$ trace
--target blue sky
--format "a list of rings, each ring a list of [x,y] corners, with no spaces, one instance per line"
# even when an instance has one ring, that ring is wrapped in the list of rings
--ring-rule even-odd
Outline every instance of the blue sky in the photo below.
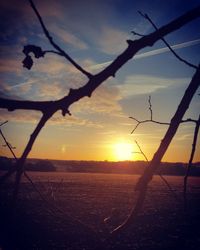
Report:
[[[91,98],[85,98],[71,107],[72,117],[63,118],[59,113],[54,116],[41,133],[29,157],[53,158],[62,159],[117,160],[114,150],[116,143],[125,143],[134,144],[134,139],[138,141],[150,159],[157,148],[167,127],[148,124],[140,126],[133,135],[129,135],[135,124],[127,117],[134,116],[139,119],[149,119],[148,104],[148,96],[151,95],[153,108],[154,118],[161,121],[170,121],[193,74],[194,70],[176,59],[166,48],[162,41],[158,41],[152,48],[146,48],[139,52],[135,59],[128,62],[117,74],[115,78],[110,78],[97,89]],[[144,34],[148,34],[154,30],[149,22],[138,14],[138,10],[148,14],[159,28],[178,16],[198,5],[200,1],[124,1],[120,0],[100,1],[39,1],[35,0],[35,4],[40,12],[47,27],[57,43],[84,67],[93,73],[100,71],[127,47],[126,39],[139,39],[131,34],[132,30]],[[65,60],[55,55],[47,55],[44,59],[34,60],[33,68],[29,71],[22,67],[21,61],[24,57],[22,51],[24,45],[33,44],[40,46],[44,49],[52,49],[43,33],[38,21],[27,0],[15,1],[9,0],[0,3],[1,18],[0,22],[1,38],[0,66],[1,74],[1,82],[0,95],[8,98],[35,100],[54,100],[60,98],[68,93],[70,87],[77,88],[85,84],[87,79],[83,76]],[[16,111],[11,113],[1,110],[1,121],[9,120],[8,124],[3,128],[9,140],[17,147],[16,153],[20,156],[32,130],[35,126],[40,114],[33,112]],[[179,55],[194,64],[199,65],[200,43],[200,18],[166,37],[167,41],[171,44]],[[173,143],[163,160],[170,161],[188,161],[194,127],[193,123],[181,126]],[[199,108],[199,96],[195,95],[186,116],[197,119]],[[1,155],[8,155],[5,148],[1,148]],[[138,156],[132,155],[131,159],[142,159]],[[195,160],[200,160],[197,154]]]

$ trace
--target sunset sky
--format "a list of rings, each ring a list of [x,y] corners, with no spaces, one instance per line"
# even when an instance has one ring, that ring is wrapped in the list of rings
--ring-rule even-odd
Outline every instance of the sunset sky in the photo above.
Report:
[[[132,134],[130,134],[136,123],[128,117],[133,116],[140,120],[149,119],[148,99],[151,94],[153,114],[154,119],[163,122],[169,122],[174,113],[189,82],[195,71],[175,58],[162,41],[158,41],[154,46],[143,49],[130,61],[118,71],[115,78],[110,78],[99,87],[93,94],[91,98],[85,98],[70,107],[71,116],[62,117],[59,111],[52,117],[40,134],[29,156],[35,158],[77,160],[143,160],[141,155],[132,153],[139,150],[134,142],[136,139],[150,161],[168,127],[154,124],[143,124]],[[138,0],[56,0],[34,0],[36,5],[50,33],[58,44],[73,58],[82,66],[93,74],[99,72],[127,48],[126,39],[138,39],[138,37],[131,34],[132,30],[142,34],[148,34],[154,30],[149,22],[138,14],[138,10],[148,14],[159,27],[198,5],[199,0],[167,0],[163,1],[155,0],[150,1]],[[0,96],[22,100],[55,100],[68,94],[70,88],[78,88],[86,83],[87,79],[72,66],[68,61],[56,55],[50,54],[39,60],[34,59],[34,65],[30,71],[23,67],[21,62],[24,58],[22,51],[24,45],[33,44],[41,47],[45,50],[52,49],[42,30],[38,21],[27,0],[7,0],[0,3],[1,56],[0,61]],[[0,110],[0,123],[10,121],[1,128],[9,142],[15,147],[16,156],[20,156],[41,114],[35,111],[19,111],[9,112],[5,110]],[[165,37],[180,56],[192,63],[198,65],[200,61],[200,18]],[[193,122],[181,125],[175,138],[163,160],[168,161],[188,161],[190,153],[194,129]],[[198,91],[191,104],[185,118],[197,119],[199,115],[200,103]],[[8,150],[4,147],[0,147],[0,156],[11,156]],[[194,161],[200,161],[199,141]],[[2,138],[0,138],[0,145],[4,144]]]

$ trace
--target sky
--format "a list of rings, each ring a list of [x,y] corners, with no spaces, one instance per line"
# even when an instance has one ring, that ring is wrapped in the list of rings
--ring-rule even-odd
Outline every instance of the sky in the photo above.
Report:
[[[71,116],[62,117],[59,111],[48,122],[39,135],[29,156],[35,158],[70,160],[106,160],[110,161],[129,160],[144,160],[134,140],[138,142],[143,151],[150,160],[157,149],[166,131],[167,126],[149,123],[140,125],[132,135],[131,132],[136,124],[129,116],[142,120],[150,118],[148,99],[150,95],[154,119],[163,122],[169,122],[174,114],[181,99],[193,75],[195,70],[181,62],[170,53],[163,41],[158,41],[154,46],[143,49],[131,60],[118,71],[115,78],[110,78],[99,87],[93,94],[91,98],[84,98],[70,107]],[[152,25],[137,12],[141,11],[149,15],[157,26],[161,27],[199,4],[199,0],[167,0],[163,1],[157,0],[148,1],[140,0],[133,1],[129,0],[56,0],[34,0],[35,4],[55,42],[83,67],[90,72],[94,74],[102,70],[127,48],[127,39],[139,39],[130,32],[134,31],[145,35],[154,31]],[[52,48],[45,36],[36,17],[27,0],[8,0],[0,2],[0,29],[1,33],[0,56],[0,97],[22,100],[56,100],[68,94],[70,88],[78,88],[86,83],[88,79],[79,72],[65,59],[53,54],[47,54],[44,58],[34,59],[34,64],[31,70],[24,69],[21,62],[25,58],[22,52],[24,45],[33,44],[47,51]],[[1,128],[9,143],[16,147],[15,152],[19,158],[41,116],[40,112],[19,110],[12,112],[0,109],[0,122],[9,121]],[[195,65],[199,65],[200,45],[200,18],[165,37],[168,42],[179,55]],[[185,162],[189,160],[195,124],[188,123],[181,125],[163,160],[170,162]],[[194,97],[184,118],[198,119],[200,103],[198,92]],[[0,156],[12,156],[6,147],[0,147]],[[200,144],[198,139],[198,145],[194,159],[196,161],[200,161]],[[0,145],[5,144],[0,137]]]

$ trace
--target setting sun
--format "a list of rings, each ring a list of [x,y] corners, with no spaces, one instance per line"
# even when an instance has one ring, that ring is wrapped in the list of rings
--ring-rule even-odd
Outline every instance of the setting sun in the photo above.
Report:
[[[123,142],[119,142],[121,143],[116,143],[114,146],[114,152],[116,160],[121,161],[127,160],[131,160],[132,156],[133,149],[133,145],[129,143]]]

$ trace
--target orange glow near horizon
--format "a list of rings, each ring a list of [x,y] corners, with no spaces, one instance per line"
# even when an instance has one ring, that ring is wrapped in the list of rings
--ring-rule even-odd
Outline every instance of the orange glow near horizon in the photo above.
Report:
[[[113,158],[115,161],[119,161],[132,160],[133,156],[133,145],[129,143],[125,142],[118,142],[113,145]]]

